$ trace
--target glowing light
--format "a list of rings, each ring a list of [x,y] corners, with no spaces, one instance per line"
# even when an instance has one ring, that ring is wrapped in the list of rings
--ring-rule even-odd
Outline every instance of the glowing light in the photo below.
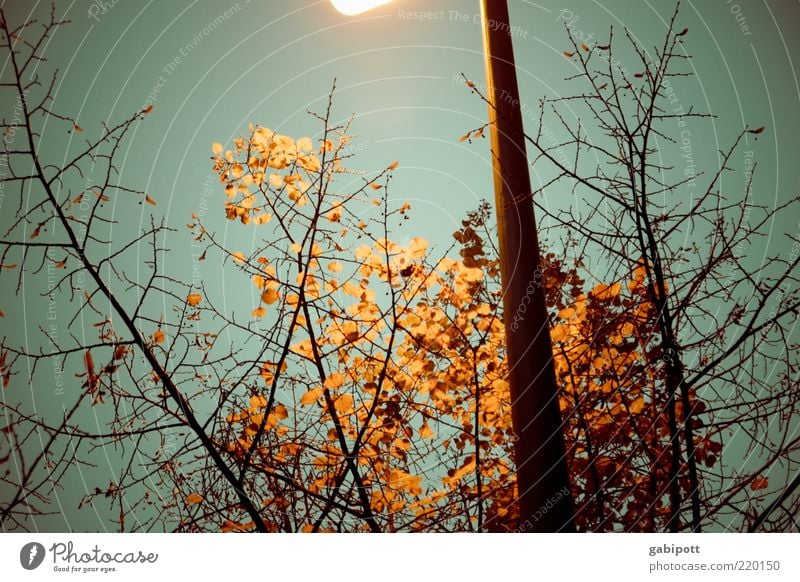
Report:
[[[364,12],[382,5],[387,4],[393,0],[331,0],[332,3],[337,10],[344,15],[351,16],[360,14]]]

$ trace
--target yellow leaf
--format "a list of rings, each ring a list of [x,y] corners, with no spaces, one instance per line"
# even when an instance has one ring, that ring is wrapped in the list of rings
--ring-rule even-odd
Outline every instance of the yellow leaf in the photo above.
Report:
[[[220,154],[223,150],[223,148],[222,144],[218,142],[214,142],[212,145],[212,153],[216,154]]]
[[[643,397],[639,397],[632,402],[629,406],[629,409],[632,414],[637,414],[641,412],[644,408],[645,402]]]
[[[290,250],[294,253],[299,254],[302,250],[302,246],[298,243],[292,243]]]
[[[191,505],[192,504],[197,504],[202,502],[203,501],[203,497],[197,493],[192,493],[186,497],[186,503]]]
[[[303,405],[310,405],[315,403],[319,398],[322,394],[322,389],[316,388],[308,391],[301,397],[300,404]]]
[[[245,256],[242,252],[238,251],[231,254],[231,255],[235,261],[239,263],[243,263],[245,260]]]
[[[380,190],[382,187],[383,186],[375,183],[376,182],[372,182],[368,185],[374,190]]]
[[[348,394],[342,394],[334,401],[334,406],[337,411],[341,413],[345,413],[349,412],[352,408],[354,403],[354,399],[352,395]]]
[[[279,293],[274,289],[268,289],[261,295],[261,299],[265,304],[269,305],[273,304],[277,301],[279,297]]]
[[[559,318],[564,319],[569,319],[575,316],[576,315],[576,311],[573,307],[569,307],[559,311],[558,314]]]
[[[328,268],[331,272],[336,273],[341,272],[343,268],[341,263],[334,261],[333,261],[328,264]]]
[[[370,256],[371,250],[369,246],[365,245],[361,245],[356,249],[355,254],[356,258],[360,259],[364,259]]]
[[[254,309],[253,308],[252,314],[254,317],[261,318],[265,316],[267,312],[267,310],[263,307],[259,307]]]
[[[187,304],[191,306],[195,306],[199,304],[202,300],[202,296],[198,293],[190,293],[187,297]]]
[[[427,423],[428,422],[424,422],[419,431],[419,434],[421,438],[425,439],[434,436],[434,433]]]
[[[609,300],[619,296],[621,289],[621,283],[615,283],[610,285],[602,284],[597,285],[592,291],[591,294],[598,299],[603,300]]]
[[[346,380],[345,376],[338,372],[334,372],[327,377],[325,381],[324,386],[329,389],[336,389],[342,386]]]

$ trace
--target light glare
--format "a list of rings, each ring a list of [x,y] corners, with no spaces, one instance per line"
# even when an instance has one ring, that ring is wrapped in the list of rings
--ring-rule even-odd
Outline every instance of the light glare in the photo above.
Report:
[[[369,10],[388,3],[393,0],[331,0],[332,3],[337,10],[344,15],[351,16],[357,15]]]

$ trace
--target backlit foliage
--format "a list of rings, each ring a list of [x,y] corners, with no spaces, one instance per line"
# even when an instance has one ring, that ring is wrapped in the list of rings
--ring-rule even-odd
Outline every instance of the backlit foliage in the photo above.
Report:
[[[257,229],[262,246],[249,253],[227,250],[197,222],[198,237],[222,253],[251,281],[255,304],[250,317],[273,330],[251,364],[249,396],[230,396],[220,442],[239,468],[252,474],[271,530],[367,529],[369,519],[381,530],[444,531],[474,530],[511,531],[517,528],[509,389],[506,378],[498,264],[490,241],[489,207],[484,204],[465,219],[450,250],[437,259],[421,237],[408,237],[401,243],[387,239],[388,224],[409,212],[409,204],[396,205],[386,194],[396,163],[372,178],[345,169],[346,127],[329,129],[316,144],[309,137],[296,140],[257,126],[234,142],[232,151],[214,143],[214,165],[227,196],[225,216]],[[643,284],[644,268],[637,269],[627,281],[589,285],[580,277],[580,262],[561,260],[550,253],[543,280],[547,286],[570,465],[580,529],[650,529],[663,525],[665,430],[662,397],[658,396],[659,353],[652,340],[653,308]],[[304,486],[305,495],[268,476],[281,474]],[[334,186],[345,180],[357,186],[344,196]],[[375,210],[367,216],[356,212],[366,204]]]

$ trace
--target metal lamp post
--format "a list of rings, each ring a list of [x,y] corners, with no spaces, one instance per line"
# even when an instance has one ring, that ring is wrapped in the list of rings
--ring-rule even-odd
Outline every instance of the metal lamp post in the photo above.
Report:
[[[545,288],[533,207],[532,194],[507,4],[507,0],[480,0],[489,108],[490,133],[499,244],[503,301],[513,425],[521,532],[574,532],[573,513],[562,428],[545,296]],[[354,15],[387,3],[392,0],[330,0],[343,14]]]

